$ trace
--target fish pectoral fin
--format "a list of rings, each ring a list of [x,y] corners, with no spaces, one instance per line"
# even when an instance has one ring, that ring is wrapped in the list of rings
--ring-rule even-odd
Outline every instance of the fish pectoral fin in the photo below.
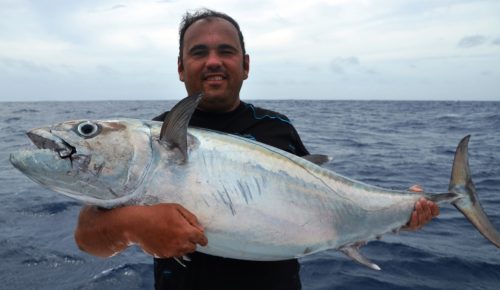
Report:
[[[188,267],[177,257],[173,257],[174,260],[183,267],[186,268]]]
[[[307,160],[318,165],[322,165],[330,161],[331,161],[332,158],[326,155],[318,154],[310,154],[308,155],[302,156],[302,158]]]
[[[339,249],[339,250],[352,259],[357,262],[365,266],[374,270],[381,270],[381,268],[377,265],[366,258],[359,252],[359,246],[357,245],[351,245],[349,246],[345,246]]]
[[[165,117],[160,133],[160,142],[165,143],[170,148],[178,148],[181,152],[183,156],[183,161],[187,161],[187,129],[190,119],[203,95],[201,92],[187,97],[178,102]]]
[[[186,264],[183,263],[183,261],[187,262],[191,262],[191,258],[188,257],[190,256],[185,255],[180,258],[178,257],[173,257],[174,260],[182,266],[182,267],[187,268]],[[181,260],[182,258],[182,262]]]

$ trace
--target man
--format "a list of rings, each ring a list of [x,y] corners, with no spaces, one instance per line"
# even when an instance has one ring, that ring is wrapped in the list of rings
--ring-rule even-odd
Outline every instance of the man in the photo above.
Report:
[[[196,217],[181,206],[174,204],[160,204],[151,206],[130,206],[108,210],[104,210],[88,207],[82,209],[75,235],[77,243],[81,249],[95,255],[106,257],[118,253],[132,244],[137,244],[146,252],[155,256],[155,288],[163,289],[300,289],[299,266],[297,260],[270,262],[244,261],[211,256],[195,252],[197,245],[206,245],[208,241]],[[308,154],[296,131],[286,117],[274,112],[257,108],[240,101],[239,93],[244,80],[248,77],[250,60],[245,51],[243,36],[237,23],[227,15],[209,10],[202,10],[192,14],[186,14],[181,25],[180,32],[178,67],[179,78],[184,84],[189,95],[201,92],[205,94],[189,124],[197,126],[246,136],[301,156]],[[438,214],[439,210],[435,204],[425,200],[417,201],[417,205],[407,228],[417,229]],[[184,267],[172,259],[165,258],[178,257],[188,254],[191,261]],[[154,119],[163,120],[164,114]]]

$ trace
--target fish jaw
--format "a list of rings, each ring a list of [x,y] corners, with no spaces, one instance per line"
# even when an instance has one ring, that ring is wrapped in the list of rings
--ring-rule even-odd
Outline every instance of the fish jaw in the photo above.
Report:
[[[62,159],[56,152],[49,149],[42,149],[40,150],[24,150],[15,152],[10,154],[10,161],[13,166],[35,181],[42,184],[50,187],[46,179],[48,172],[71,172],[71,164],[69,159]]]

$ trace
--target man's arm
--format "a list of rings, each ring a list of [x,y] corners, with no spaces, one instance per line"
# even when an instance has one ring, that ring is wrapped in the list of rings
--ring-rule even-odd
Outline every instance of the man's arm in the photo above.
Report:
[[[80,249],[91,254],[102,257],[109,257],[122,251],[132,244],[137,244],[146,252],[156,257],[166,258],[171,257],[178,257],[194,251],[198,243],[204,247],[207,243],[207,239],[204,235],[203,229],[194,215],[178,204],[160,204],[151,206],[127,206],[109,210],[101,209],[91,206],[86,206],[81,210],[75,234],[75,240]]]

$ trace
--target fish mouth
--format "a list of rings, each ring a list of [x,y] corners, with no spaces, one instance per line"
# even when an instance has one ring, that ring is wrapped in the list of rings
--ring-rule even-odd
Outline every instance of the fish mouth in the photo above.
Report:
[[[72,146],[68,143],[62,139],[56,136],[50,132],[50,129],[46,128],[37,128],[39,129],[34,129],[26,133],[36,147],[40,149],[47,149],[51,150],[55,152],[63,159],[67,158],[71,159],[72,155],[76,153],[76,148]]]

